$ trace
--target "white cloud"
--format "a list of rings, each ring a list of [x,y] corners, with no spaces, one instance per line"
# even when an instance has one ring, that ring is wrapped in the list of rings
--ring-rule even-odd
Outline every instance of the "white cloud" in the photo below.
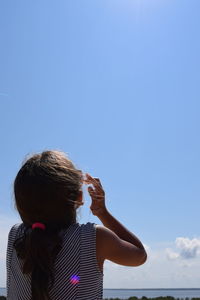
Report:
[[[168,248],[167,247],[166,252],[167,258],[170,260],[174,260],[180,257],[179,253],[174,252],[172,249]]]
[[[180,237],[176,239],[176,245],[177,247],[180,251],[180,256],[185,259],[195,258],[199,256],[200,254],[200,238],[198,239],[196,238],[192,239],[181,237]]]
[[[172,250],[171,248],[167,248],[165,252],[168,259],[170,260],[183,259],[185,260],[190,259],[194,259],[200,256],[200,238],[195,238],[191,239],[184,237],[178,237],[177,239],[176,237],[175,243],[176,251]]]

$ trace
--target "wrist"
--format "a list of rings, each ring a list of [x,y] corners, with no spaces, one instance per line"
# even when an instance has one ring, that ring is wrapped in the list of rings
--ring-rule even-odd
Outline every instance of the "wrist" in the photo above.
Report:
[[[101,209],[96,216],[103,222],[109,215],[109,212],[106,207],[102,209]]]

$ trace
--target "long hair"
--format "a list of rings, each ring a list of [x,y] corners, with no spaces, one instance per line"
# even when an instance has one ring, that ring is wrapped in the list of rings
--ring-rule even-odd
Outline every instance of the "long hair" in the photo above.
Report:
[[[15,179],[14,184],[15,205],[20,215],[25,227],[24,234],[16,240],[14,246],[18,256],[23,261],[23,274],[31,274],[31,280],[32,300],[49,300],[49,287],[53,285],[54,281],[54,265],[55,259],[62,246],[62,239],[60,234],[61,230],[66,228],[71,224],[76,222],[76,201],[79,197],[81,192],[82,179],[82,175],[81,171],[76,169],[73,164],[62,152],[56,151],[45,151],[40,154],[36,154],[27,160],[19,171]],[[45,230],[38,228],[32,229],[32,223],[40,222],[44,224],[46,228]]]

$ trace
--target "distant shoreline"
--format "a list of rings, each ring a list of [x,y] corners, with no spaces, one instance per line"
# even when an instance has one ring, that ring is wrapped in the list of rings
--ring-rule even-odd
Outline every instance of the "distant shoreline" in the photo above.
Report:
[[[142,288],[137,289],[123,288],[104,288],[103,291],[103,299],[106,300],[161,300],[200,300],[200,288]],[[6,300],[6,288],[0,288],[0,300]]]
[[[139,298],[135,296],[131,296],[125,299],[124,297],[123,299],[118,297],[113,298],[113,297],[111,298],[109,297],[105,298],[105,297],[101,300],[200,300],[199,296],[197,299],[196,297],[192,298],[184,297],[186,298],[178,298],[170,296],[165,296],[155,297],[151,298],[147,297],[144,296]],[[5,300],[7,299],[6,296],[2,295],[2,297],[0,294],[0,300]]]

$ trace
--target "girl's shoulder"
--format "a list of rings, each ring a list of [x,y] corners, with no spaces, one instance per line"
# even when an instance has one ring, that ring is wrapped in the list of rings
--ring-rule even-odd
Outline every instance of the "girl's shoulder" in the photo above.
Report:
[[[14,225],[13,225],[10,230],[8,236],[9,239],[16,238],[14,237],[18,236],[18,234],[20,234],[24,231],[25,227],[23,223],[18,223]]]
[[[94,223],[88,222],[84,224],[82,224],[80,225],[81,231],[83,235],[87,235],[94,236],[96,239],[96,233],[97,227],[98,225]]]
[[[75,223],[70,225],[67,229],[74,229],[74,230],[76,229],[80,229],[84,231],[91,230],[96,230],[96,226],[98,226],[94,223],[89,222],[85,223]]]
[[[77,223],[73,224],[72,224],[65,230],[64,231],[64,235],[65,237],[74,236],[80,236],[80,237],[82,240],[87,239],[96,239],[96,224],[94,223],[88,222],[84,224]]]
[[[88,229],[92,229],[91,230],[96,228],[96,224],[94,223],[88,222],[84,224],[78,224],[83,228]]]
[[[77,223],[71,224],[68,228],[64,230],[64,233],[68,235],[71,233],[74,233],[79,232],[81,234],[89,233],[94,232],[96,232],[96,224],[94,223],[88,222],[84,224],[80,223]]]
[[[7,253],[7,261],[9,265],[9,261],[10,262],[13,251],[14,244],[17,238],[20,237],[20,236],[24,230],[24,225],[23,223],[20,223],[13,225],[10,230],[8,236]]]

